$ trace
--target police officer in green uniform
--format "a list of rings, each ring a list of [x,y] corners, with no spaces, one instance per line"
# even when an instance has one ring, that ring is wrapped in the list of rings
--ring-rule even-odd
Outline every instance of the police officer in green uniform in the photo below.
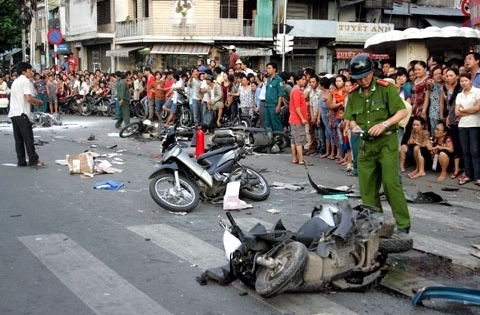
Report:
[[[407,110],[394,85],[386,81],[374,77],[374,64],[368,56],[362,54],[354,57],[351,62],[351,77],[357,81],[349,94],[344,114],[344,119],[349,120],[352,133],[363,134],[358,153],[358,175],[360,192],[364,204],[376,207],[381,209],[381,204],[379,191],[382,184],[385,194],[397,223],[397,230],[408,234],[410,227],[410,217],[403,189],[398,179],[399,153],[397,134],[398,124],[407,114]]]
[[[267,130],[279,131],[283,130],[280,114],[281,108],[283,102],[284,90],[284,84],[283,80],[277,73],[277,67],[276,63],[267,63],[267,70],[268,78],[266,84],[265,107],[265,126]]]

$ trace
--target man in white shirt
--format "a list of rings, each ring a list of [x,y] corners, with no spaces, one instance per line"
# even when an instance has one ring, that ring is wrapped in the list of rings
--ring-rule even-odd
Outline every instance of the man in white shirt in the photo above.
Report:
[[[10,103],[10,108],[8,116],[12,122],[13,131],[15,142],[15,147],[17,155],[17,165],[21,167],[29,165],[33,167],[43,167],[47,164],[39,161],[39,157],[35,150],[32,126],[30,119],[31,109],[31,105],[38,106],[42,105],[43,101],[35,98],[34,89],[32,80],[33,76],[32,67],[30,63],[22,62],[17,65],[17,72],[22,74],[12,83]],[[28,156],[28,164],[26,158],[26,152]]]
[[[170,101],[165,105],[168,109],[170,105],[170,114],[165,124],[168,125],[173,124],[175,117],[177,109],[177,105],[178,95],[177,90],[185,90],[185,84],[178,74],[173,74],[173,84],[171,88],[172,92],[173,90],[173,95],[171,101]]]

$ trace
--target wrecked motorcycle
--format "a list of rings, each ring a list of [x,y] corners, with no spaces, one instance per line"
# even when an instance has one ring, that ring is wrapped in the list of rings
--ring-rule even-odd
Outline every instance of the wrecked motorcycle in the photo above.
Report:
[[[220,224],[224,229],[224,248],[230,264],[222,268],[223,274],[231,280],[237,278],[247,285],[253,287],[261,297],[272,297],[283,292],[313,292],[333,287],[338,290],[365,290],[378,284],[386,272],[384,266],[388,252],[408,251],[411,247],[409,242],[394,242],[395,247],[385,246],[382,250],[379,246],[381,239],[387,240],[394,233],[395,219],[386,217],[375,208],[363,205],[353,208],[349,205],[328,204],[316,206],[312,212],[311,218],[304,223],[296,233],[286,229],[280,219],[269,231],[259,222],[247,234],[237,225],[230,212],[226,213],[231,225],[221,218]],[[211,275],[217,271],[210,271]],[[218,281],[215,276],[210,277]],[[209,277],[209,271],[205,272]]]
[[[270,193],[270,188],[265,178],[257,171],[247,166],[241,165],[240,160],[246,157],[245,150],[235,145],[207,152],[199,156],[196,161],[185,151],[177,140],[176,131],[178,122],[168,131],[162,146],[163,155],[161,165],[150,177],[151,181],[149,189],[151,195],[155,202],[165,209],[174,212],[187,212],[195,209],[200,200],[205,201],[214,201],[223,199],[229,182],[240,182],[240,195],[255,201],[261,201],[267,199]]]
[[[278,153],[290,146],[290,140],[288,134],[280,131],[269,132],[262,128],[246,127],[238,126],[236,127],[215,129],[211,141],[210,148],[214,149],[232,145],[235,143],[240,146],[243,146],[248,153],[254,152]]]
[[[32,129],[33,128],[40,127],[51,127],[52,125],[56,125],[61,126],[63,122],[63,113],[61,112],[53,114],[46,113],[40,112],[35,112],[31,114]]]
[[[160,139],[164,133],[164,129],[161,123],[157,122],[153,122],[150,120],[146,119],[131,123],[120,130],[119,135],[122,138],[127,138],[132,137],[141,136],[145,139]]]

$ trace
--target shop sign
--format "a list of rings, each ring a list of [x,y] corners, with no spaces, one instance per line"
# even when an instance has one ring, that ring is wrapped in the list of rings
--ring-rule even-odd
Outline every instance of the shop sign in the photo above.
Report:
[[[336,38],[336,42],[356,42],[363,43],[369,38],[379,33],[383,33],[388,32],[394,30],[394,24],[378,23],[365,23],[343,22],[337,22]]]
[[[311,49],[317,49],[319,44],[319,40],[317,39],[299,39],[295,38],[294,41],[294,49],[296,50],[300,49],[304,50]]]
[[[336,58],[340,60],[349,60],[359,54],[366,54],[364,51],[360,50],[350,50],[352,49],[347,50],[347,49],[343,50],[337,49],[336,52]],[[375,54],[372,53],[368,54],[371,59],[377,60],[381,60],[388,59],[390,58],[389,54]]]

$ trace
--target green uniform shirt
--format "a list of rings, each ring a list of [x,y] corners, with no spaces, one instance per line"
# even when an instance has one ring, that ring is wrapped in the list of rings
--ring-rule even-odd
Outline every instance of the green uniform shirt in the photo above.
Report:
[[[377,82],[378,78],[374,78],[369,91],[368,95],[365,95],[360,87],[358,87],[348,95],[347,105],[344,112],[344,119],[355,121],[362,130],[368,131],[372,126],[385,121],[394,115],[398,111],[406,108],[403,101],[400,97],[395,85],[382,80],[381,84]],[[394,130],[398,129],[398,124],[396,124],[388,127],[388,130]],[[388,86],[384,86],[383,82],[388,83]]]
[[[117,83],[117,96],[119,100],[122,99],[126,102],[129,102],[130,100],[130,92],[125,80],[121,79],[119,79]]]
[[[284,90],[284,83],[281,77],[277,74],[275,74],[272,79],[269,77],[266,83],[266,88],[265,103],[266,107],[275,107],[278,103],[278,99],[279,97],[283,97],[285,93]]]

